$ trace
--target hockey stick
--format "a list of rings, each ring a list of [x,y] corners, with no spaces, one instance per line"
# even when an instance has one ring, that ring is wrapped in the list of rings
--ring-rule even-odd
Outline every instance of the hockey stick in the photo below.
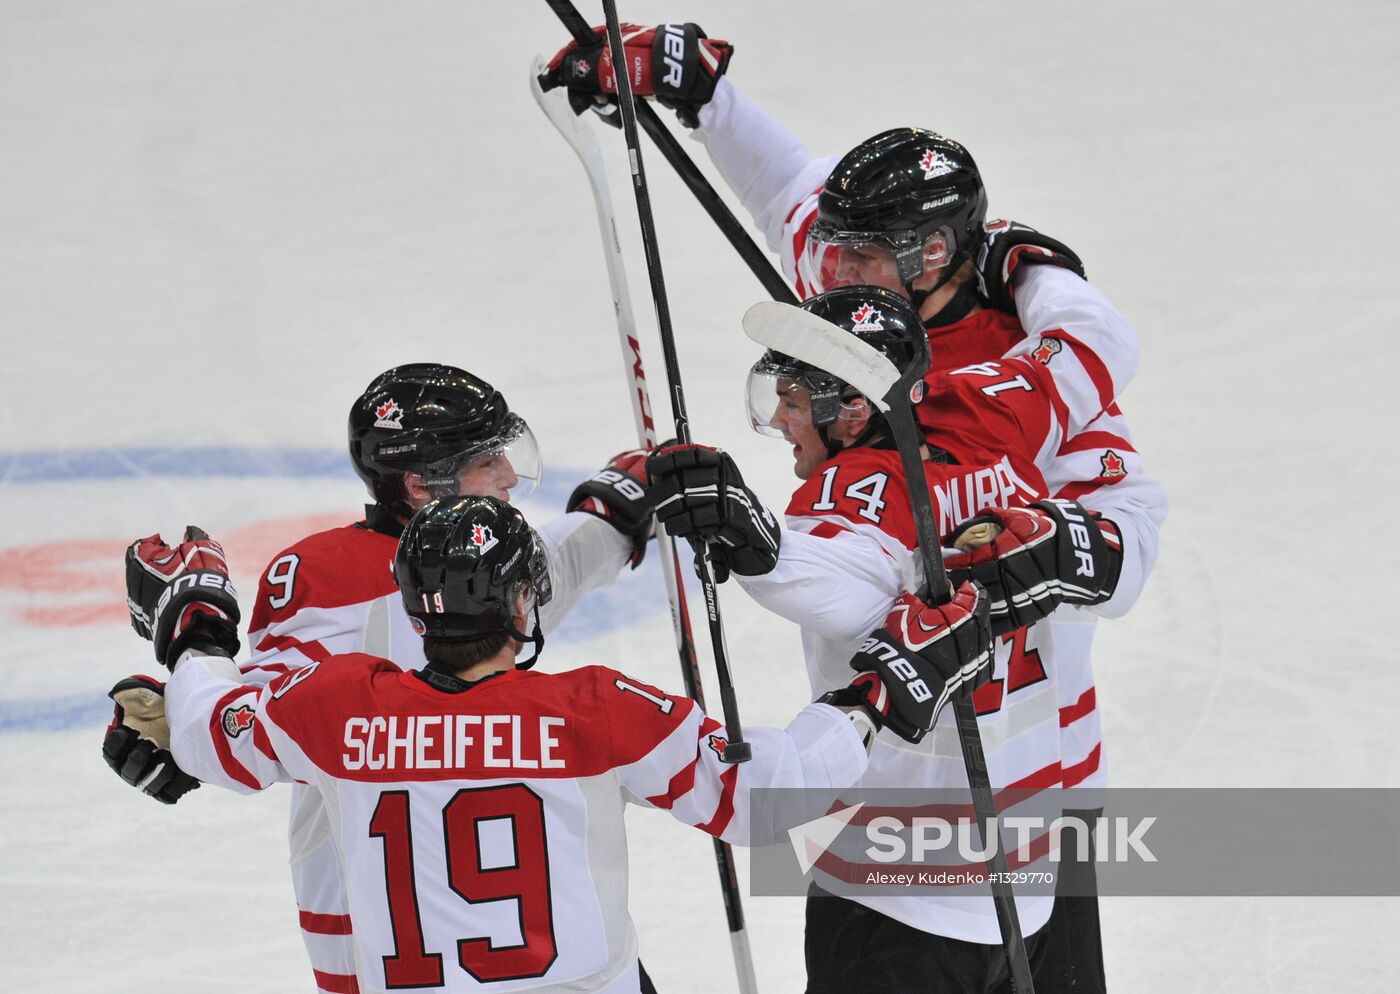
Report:
[[[644,101],[636,104],[635,110],[637,118],[663,156],[772,298],[793,303],[798,302],[790,286],[744,229],[742,225],[652,108]],[[596,34],[570,0],[545,0],[580,45],[596,45]]]
[[[691,436],[660,259],[656,233],[641,153],[635,109],[628,73],[615,74],[639,220],[654,307],[664,356],[677,442],[683,445],[691,444]],[[744,741],[730,669],[711,554],[708,545],[702,545],[696,563],[704,594],[727,737],[721,758],[728,763],[741,763],[751,758],[751,746]],[[614,65],[625,65],[623,45],[615,0],[602,0]]]
[[[546,63],[538,55],[532,66],[530,84],[536,102],[582,163],[593,195],[612,296],[625,373],[627,377],[639,444],[649,451],[658,443],[630,298],[611,196],[600,148],[591,126],[573,111],[563,90],[543,91],[538,81]],[[703,692],[680,565],[673,539],[663,533],[656,536],[686,693],[704,709]],[[731,847],[725,841],[712,839],[741,994],[755,994],[758,990]]]
[[[821,368],[860,391],[884,414],[896,442],[907,483],[925,578],[924,597],[936,604],[949,600],[949,591],[921,449],[922,439],[912,408],[923,396],[923,378],[930,361],[927,337],[921,334],[922,353],[908,369],[900,371],[883,354],[859,338],[810,313],[784,303],[770,301],[753,305],[742,318],[746,335],[761,345]],[[996,809],[972,697],[964,693],[953,697],[954,713],[979,831],[984,841],[996,829],[998,842],[988,860],[993,901],[1015,992],[1034,994],[1024,939],[1007,873],[1005,852],[996,822]]]

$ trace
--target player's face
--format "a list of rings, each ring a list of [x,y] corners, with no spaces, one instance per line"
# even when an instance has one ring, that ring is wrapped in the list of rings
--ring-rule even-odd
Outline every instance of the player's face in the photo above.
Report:
[[[508,457],[503,453],[496,453],[470,460],[458,472],[458,494],[473,496],[491,496],[506,501],[510,500],[510,488],[515,487],[520,481]]]
[[[836,254],[834,276],[827,282],[827,289],[853,285],[867,285],[880,287],[905,294],[893,256],[889,249],[873,243],[854,245],[840,245],[833,248]]]
[[[816,427],[812,423],[810,390],[795,381],[788,379],[779,379],[776,392],[778,397],[777,408],[770,420],[771,426],[781,431],[783,438],[793,446],[794,472],[801,479],[808,479],[827,458],[827,450]]]

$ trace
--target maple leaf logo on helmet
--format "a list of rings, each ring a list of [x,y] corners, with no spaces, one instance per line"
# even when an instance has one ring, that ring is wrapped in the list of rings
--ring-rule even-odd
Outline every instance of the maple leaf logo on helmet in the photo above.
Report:
[[[249,705],[242,705],[236,709],[231,707],[226,709],[222,717],[222,726],[226,734],[232,738],[236,738],[253,725],[257,714]]]
[[[375,426],[381,428],[402,429],[403,409],[390,397],[382,404],[377,407],[375,412],[376,416]]]
[[[853,325],[852,331],[874,331],[883,330],[883,314],[868,303],[863,305],[851,314]]]
[[[1121,477],[1126,475],[1125,461],[1114,450],[1107,450],[1101,458],[1101,476],[1107,478]]]
[[[483,555],[496,545],[499,540],[494,535],[489,526],[481,524],[472,525],[471,542],[477,547],[479,554]]]
[[[1043,338],[1040,345],[1031,352],[1032,358],[1044,365],[1048,365],[1053,357],[1062,351],[1063,345],[1059,339],[1053,338]]]
[[[928,180],[953,173],[958,165],[947,157],[944,153],[928,148],[920,160],[919,167],[924,170],[924,179]]]

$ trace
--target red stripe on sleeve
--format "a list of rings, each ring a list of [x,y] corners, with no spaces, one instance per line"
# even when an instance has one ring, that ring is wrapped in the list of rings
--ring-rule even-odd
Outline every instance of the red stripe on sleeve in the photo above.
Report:
[[[269,636],[262,640],[258,645],[256,651],[261,652],[272,650],[276,651],[291,650],[299,651],[309,659],[319,662],[332,655],[320,642],[314,640],[303,642],[290,636]],[[263,666],[264,669],[271,669],[274,667]]]
[[[1108,449],[1119,449],[1132,452],[1136,451],[1127,440],[1111,432],[1099,431],[1084,431],[1064,443],[1059,450],[1060,455],[1103,448]]]
[[[1068,344],[1092,381],[1099,396],[1101,410],[1109,408],[1115,402],[1115,391],[1112,380],[1107,368],[1097,354],[1073,336],[1057,328],[1053,334]]]
[[[740,765],[736,764],[730,766],[720,777],[722,788],[721,794],[714,817],[707,823],[695,827],[716,837],[720,836],[732,820],[734,813],[734,794]]]
[[[1093,686],[1086,690],[1074,704],[1059,709],[1059,723],[1062,728],[1067,727],[1074,722],[1086,716],[1094,711],[1096,706],[1096,692]]]
[[[258,781],[234,755],[227,736],[223,728],[223,715],[226,709],[235,700],[241,696],[257,693],[257,688],[240,686],[221,697],[214,708],[210,718],[210,734],[215,746],[216,753],[225,772],[235,781],[254,790],[262,790],[263,786]]]
[[[338,914],[318,914],[299,909],[300,926],[303,931],[325,935],[351,935],[353,931],[350,916]]]
[[[817,538],[832,538],[838,535],[850,533],[850,529],[837,525],[833,523],[824,521],[818,524],[807,533]]]
[[[263,720],[258,720],[253,723],[253,742],[255,747],[268,759],[273,762],[280,762],[266,733]]]
[[[1069,484],[1059,490],[1055,495],[1056,497],[1069,500],[1078,500],[1083,496],[1096,490],[1114,485],[1127,478],[1125,475],[1111,478],[1097,477],[1088,481],[1078,482]]]
[[[314,977],[318,988],[328,994],[359,994],[359,989],[356,977],[352,975],[327,973],[317,970],[313,970]]]
[[[1062,788],[1068,788],[1076,786],[1098,770],[1100,762],[1101,744],[1095,746],[1088,756],[1082,761],[1064,769],[1062,779]]]

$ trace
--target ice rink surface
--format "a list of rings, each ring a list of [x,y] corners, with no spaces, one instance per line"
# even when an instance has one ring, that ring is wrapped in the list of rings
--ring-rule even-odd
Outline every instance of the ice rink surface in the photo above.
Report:
[[[274,551],[307,531],[355,518],[362,493],[341,458],[347,404],[386,366],[435,359],[476,369],[504,390],[542,439],[550,483],[531,513],[556,514],[572,484],[634,438],[591,207],[581,171],[526,92],[528,59],[566,40],[543,3],[204,2],[0,0],[0,627],[0,746],[6,786],[0,837],[0,987],[30,992],[272,992],[310,989],[285,862],[285,792],[247,799],[207,788],[166,810],[117,783],[99,759],[107,687],[155,663],[125,627],[119,555],[125,540],[195,521],[225,540],[245,591]],[[1141,451],[1173,499],[1156,573],[1137,609],[1099,632],[1096,667],[1112,782],[1132,786],[1400,786],[1394,731],[1400,697],[1389,588],[1400,564],[1392,504],[1400,482],[1394,376],[1400,354],[1394,121],[1400,120],[1400,8],[1391,2],[971,3],[710,3],[624,3],[623,16],[640,22],[691,18],[737,46],[729,76],[822,154],[899,123],[931,126],[968,144],[983,170],[994,214],[1025,221],[1068,241],[1143,338],[1144,362],[1124,401]],[[1391,986],[1397,900],[1106,899],[1103,906],[1109,983],[1119,992],[1384,990]],[[792,486],[786,452],[746,429],[742,378],[755,355],[736,319],[762,292],[656,154],[647,158],[693,427],[699,439],[729,447],[758,491],[780,508]],[[731,991],[733,978],[708,841],[656,811],[630,814],[633,907],[646,963],[663,992]],[[674,690],[680,685],[653,557],[551,644],[544,666],[606,662]],[[795,630],[725,590],[730,643],[745,720],[783,724],[807,694]],[[763,991],[801,990],[801,901],[749,898],[750,932]],[[618,136],[607,134],[652,381],[662,377]]]

